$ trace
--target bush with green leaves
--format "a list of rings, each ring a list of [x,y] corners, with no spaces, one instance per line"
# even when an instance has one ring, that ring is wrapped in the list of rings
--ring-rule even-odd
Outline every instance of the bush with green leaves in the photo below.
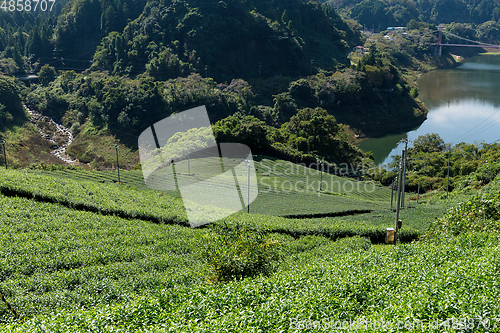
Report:
[[[461,234],[473,232],[500,232],[500,194],[477,196],[452,208],[441,218],[437,219],[423,238],[430,238],[437,237],[441,235],[446,235],[455,236]]]
[[[42,67],[38,74],[39,81],[43,84],[45,85],[49,83],[55,79],[57,73],[53,67],[47,64],[43,66]]]
[[[20,94],[21,90],[21,86],[18,81],[11,77],[3,75],[0,71],[0,129],[4,130],[6,126],[15,123],[19,123],[23,122],[27,118],[22,107],[21,102]]]
[[[215,282],[220,282],[227,281],[237,278],[249,277],[261,274],[268,274],[275,270],[282,256],[280,242],[270,238],[262,231],[254,229],[243,223],[239,222],[214,225],[212,228],[204,237],[202,242],[201,255],[211,269],[212,273],[211,280]]]

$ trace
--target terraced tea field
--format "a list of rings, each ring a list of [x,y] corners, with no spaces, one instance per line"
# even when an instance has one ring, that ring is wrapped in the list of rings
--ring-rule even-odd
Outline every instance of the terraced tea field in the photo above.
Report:
[[[161,192],[144,188],[141,171],[120,172],[124,185],[115,184],[116,173],[79,170],[40,171],[32,170],[0,170],[0,291],[21,316],[19,320],[0,302],[0,332],[160,332],[253,331],[284,332],[322,322],[306,331],[322,332],[338,321],[409,322],[435,326],[416,326],[415,332],[441,331],[449,318],[471,318],[478,331],[495,331],[495,327],[481,328],[477,318],[500,316],[497,302],[500,292],[497,273],[500,238],[497,234],[472,234],[456,238],[391,246],[383,244],[385,228],[394,225],[394,212],[390,210],[390,190],[376,185],[368,190],[342,191],[346,186],[369,183],[323,174],[323,180],[339,185],[318,192],[301,188],[299,181],[319,181],[322,174],[297,166],[294,174],[288,164],[265,160],[255,162],[260,197],[250,206],[251,213],[239,212],[217,223],[222,226],[243,223],[250,231],[264,235],[270,244],[278,244],[282,258],[275,272],[222,283],[211,283],[209,266],[202,250],[210,240],[211,227],[189,229],[181,198],[173,192]],[[469,198],[464,195],[446,201],[438,197],[426,198],[421,206],[409,201],[401,213],[404,224],[400,235],[403,242],[413,241],[451,206]],[[280,190],[289,182],[298,186],[291,191]],[[364,331],[380,332],[378,328],[368,327]],[[277,215],[302,215],[293,219]],[[273,191],[266,193],[267,184],[272,184]],[[181,173],[180,177],[195,177]]]
[[[24,318],[49,313],[54,309],[87,308],[101,304],[127,300],[136,295],[154,294],[157,287],[178,284],[200,283],[200,272],[193,274],[201,268],[195,253],[197,231],[183,227],[159,225],[139,220],[128,220],[86,212],[77,211],[54,204],[37,202],[29,199],[0,196],[1,235],[0,240],[0,290]],[[7,321],[13,318],[3,304],[0,309],[2,321]]]
[[[215,284],[206,280],[207,268],[198,250],[205,230],[133,220],[76,211],[56,204],[36,202],[30,199],[0,196],[1,244],[0,259],[2,263],[0,289],[22,318],[16,321],[8,310],[2,306],[0,330],[6,332],[157,332],[179,331],[184,332],[258,331],[279,332],[310,328],[306,331],[321,332],[343,323],[362,326],[347,326],[348,331],[359,329],[370,332],[380,332],[380,321],[395,326],[382,331],[408,331],[404,325],[412,325],[415,332],[441,332],[457,324],[452,318],[474,325],[477,331],[496,331],[496,322],[485,322],[485,318],[496,318],[500,313],[497,302],[500,292],[498,281],[499,235],[477,234],[439,242],[391,246],[374,246],[362,238],[343,238],[335,242],[319,236],[292,237],[278,234],[269,235],[283,244],[286,256],[275,274]]]
[[[254,165],[257,178],[259,197],[249,206],[252,213],[271,215],[294,215],[323,214],[355,210],[370,210],[379,208],[388,209],[390,205],[390,190],[375,183],[340,177],[323,172],[322,176],[320,171],[280,160],[274,161],[257,156]],[[85,180],[101,183],[116,183],[118,179],[117,171],[105,171],[101,172],[82,170],[84,169],[67,170],[45,171],[40,173],[64,179]],[[190,170],[192,174],[188,174],[188,162],[184,160],[176,163],[178,182],[183,178],[198,180],[206,179],[217,175],[217,168],[209,164],[202,168]],[[121,171],[120,176],[122,184],[145,190],[146,188],[141,170]],[[169,196],[180,197],[179,191],[165,191]],[[223,164],[233,164],[236,162],[223,159]],[[319,187],[321,181],[321,193]]]
[[[346,193],[336,192],[295,191],[273,192],[267,193],[264,179],[269,176],[265,173],[271,169],[276,174],[276,184],[300,182],[305,178],[319,185],[321,176],[318,172],[299,165],[292,166],[287,162],[279,161],[278,165],[268,160],[255,163],[259,187],[259,196],[250,206],[250,214],[238,214],[227,219],[250,221],[269,231],[280,231],[293,235],[317,234],[333,238],[356,235],[368,236],[372,241],[379,242],[384,240],[385,228],[394,226],[394,214],[390,209],[390,190],[381,186],[326,174],[322,178],[327,182],[339,184],[340,188],[349,186],[358,187],[363,190]],[[79,170],[75,171],[69,170],[47,172],[7,170],[0,180],[0,187],[4,193],[16,193],[46,201],[62,203],[66,206],[125,217],[138,218],[161,223],[187,224],[187,219],[179,194],[171,196],[172,191],[160,192],[130,185],[119,186],[111,180],[117,173]],[[422,209],[408,209],[401,212],[405,225],[402,235],[408,240],[416,238],[421,230],[426,229],[434,218],[444,213],[446,205],[432,205]],[[127,171],[120,174],[126,180],[144,183],[140,171]],[[296,218],[265,217],[260,215],[291,216]],[[207,173],[197,177],[203,178],[212,175],[208,169]],[[292,167],[296,169],[295,175],[291,173]],[[180,177],[188,177],[182,173]],[[350,213],[343,218],[344,213]]]

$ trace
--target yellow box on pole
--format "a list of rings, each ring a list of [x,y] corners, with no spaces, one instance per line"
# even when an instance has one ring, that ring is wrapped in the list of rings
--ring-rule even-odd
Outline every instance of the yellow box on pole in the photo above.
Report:
[[[395,229],[393,228],[386,228],[386,233],[385,240],[386,244],[394,244],[395,238]]]

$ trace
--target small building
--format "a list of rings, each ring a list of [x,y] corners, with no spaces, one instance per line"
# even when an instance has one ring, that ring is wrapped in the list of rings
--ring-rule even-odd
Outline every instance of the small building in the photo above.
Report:
[[[362,46],[357,46],[353,48],[353,52],[357,52],[362,54],[365,53],[369,52],[369,49]]]
[[[385,30],[387,30],[395,32],[401,32],[405,30],[407,28],[405,27],[389,27]]]

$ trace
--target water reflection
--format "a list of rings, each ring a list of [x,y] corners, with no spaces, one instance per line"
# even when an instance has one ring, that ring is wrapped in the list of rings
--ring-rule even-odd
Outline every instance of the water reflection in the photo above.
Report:
[[[371,139],[367,139],[361,142],[359,145],[360,148],[366,151],[371,151],[375,159],[375,164],[386,163],[390,163],[392,160],[391,155],[397,154],[401,154],[402,149],[404,149],[404,144],[400,150],[393,148],[395,147],[399,147],[398,144],[403,139],[407,138],[407,133],[401,133],[403,134],[398,134],[386,136],[381,138]],[[397,150],[397,153],[392,152]]]
[[[415,139],[420,135],[428,133],[437,133],[448,143],[470,142],[483,141],[488,143],[500,139],[500,56],[480,56],[472,58],[456,69],[435,71],[424,75],[418,80],[420,91],[420,99],[425,103],[429,110],[428,119],[418,128],[410,132],[397,135],[393,135],[382,138],[364,140],[359,146],[363,149],[372,151],[377,163],[387,163],[392,161],[391,155],[400,154],[404,146],[398,143],[402,138],[407,137],[411,140]]]

